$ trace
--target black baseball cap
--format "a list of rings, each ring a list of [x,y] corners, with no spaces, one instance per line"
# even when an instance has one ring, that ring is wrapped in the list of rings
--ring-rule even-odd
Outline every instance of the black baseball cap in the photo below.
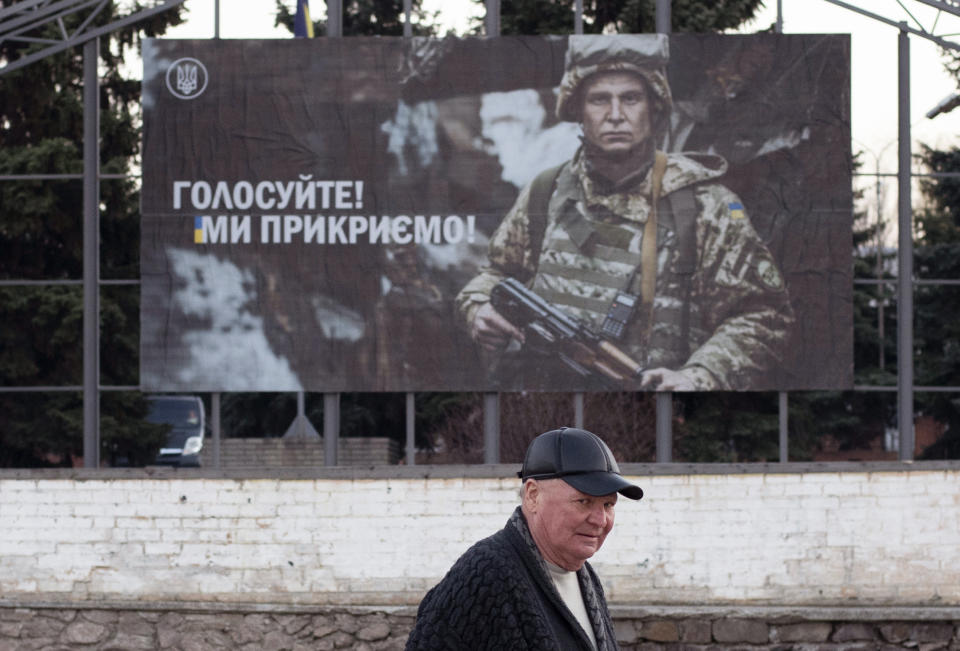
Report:
[[[537,436],[528,446],[522,468],[518,475],[523,480],[560,478],[578,490],[588,495],[601,496],[617,492],[631,499],[640,500],[644,494],[641,488],[630,483],[622,477],[616,461],[607,445],[596,435],[586,430],[574,428],[559,428]]]

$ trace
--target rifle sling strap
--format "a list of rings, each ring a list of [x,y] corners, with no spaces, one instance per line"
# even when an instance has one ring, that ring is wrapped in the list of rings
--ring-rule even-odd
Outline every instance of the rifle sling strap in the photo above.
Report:
[[[656,151],[651,178],[652,194],[650,205],[650,211],[645,226],[641,246],[641,301],[644,306],[645,311],[650,312],[656,288],[657,264],[657,211],[662,188],[662,182],[666,167],[667,157],[664,152]]]
[[[539,173],[532,182],[527,206],[528,232],[531,254],[531,260],[534,265],[538,265],[548,218],[550,198],[554,191],[557,179],[564,165],[564,163],[555,167],[549,168]]]

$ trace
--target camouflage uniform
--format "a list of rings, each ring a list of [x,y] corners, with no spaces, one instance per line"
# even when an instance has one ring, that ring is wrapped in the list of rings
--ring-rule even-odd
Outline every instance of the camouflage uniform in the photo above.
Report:
[[[638,310],[618,346],[648,369],[662,367],[680,370],[699,389],[744,389],[754,387],[758,376],[781,363],[793,317],[784,281],[771,254],[753,228],[738,197],[715,180],[726,172],[726,161],[715,155],[667,153],[657,212],[657,263],[656,288],[649,314]],[[643,230],[652,209],[652,160],[611,189],[591,177],[589,161],[582,148],[558,173],[549,202],[542,245],[531,242],[529,215],[531,186],[526,186],[490,240],[487,266],[462,289],[456,300],[457,311],[469,327],[479,306],[488,301],[492,289],[503,277],[512,276],[526,283],[539,295],[598,330],[618,289],[640,296]],[[601,51],[589,37],[571,45],[557,113],[563,119],[575,119],[576,89],[589,74],[606,70],[626,70],[643,75],[662,109],[672,101],[664,73],[665,41],[633,36]],[[681,193],[694,214],[680,219],[671,207]],[[664,55],[651,66],[641,66],[658,52]]]

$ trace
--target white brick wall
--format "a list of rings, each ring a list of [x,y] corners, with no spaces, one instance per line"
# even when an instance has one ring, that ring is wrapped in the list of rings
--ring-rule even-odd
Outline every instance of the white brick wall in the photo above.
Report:
[[[472,542],[499,529],[519,500],[515,478],[399,479],[0,479],[0,595],[6,600],[185,600],[303,604],[415,604]],[[698,605],[811,605],[960,606],[960,469],[869,472],[782,474],[667,475],[634,478],[646,491],[641,503],[621,499],[615,529],[594,562],[614,603]]]

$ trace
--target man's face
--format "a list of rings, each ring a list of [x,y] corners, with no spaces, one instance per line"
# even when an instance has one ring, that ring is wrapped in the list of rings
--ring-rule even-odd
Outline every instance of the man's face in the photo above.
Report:
[[[580,569],[584,562],[599,550],[614,525],[614,508],[617,501],[617,493],[599,497],[588,495],[577,490],[561,479],[545,480],[528,480],[524,486],[524,512],[534,539],[545,559],[565,569],[573,571]]]
[[[585,139],[604,153],[612,155],[626,154],[652,136],[651,118],[652,107],[645,84],[637,75],[626,72],[607,72],[598,74],[586,80],[583,95],[582,126]]]

